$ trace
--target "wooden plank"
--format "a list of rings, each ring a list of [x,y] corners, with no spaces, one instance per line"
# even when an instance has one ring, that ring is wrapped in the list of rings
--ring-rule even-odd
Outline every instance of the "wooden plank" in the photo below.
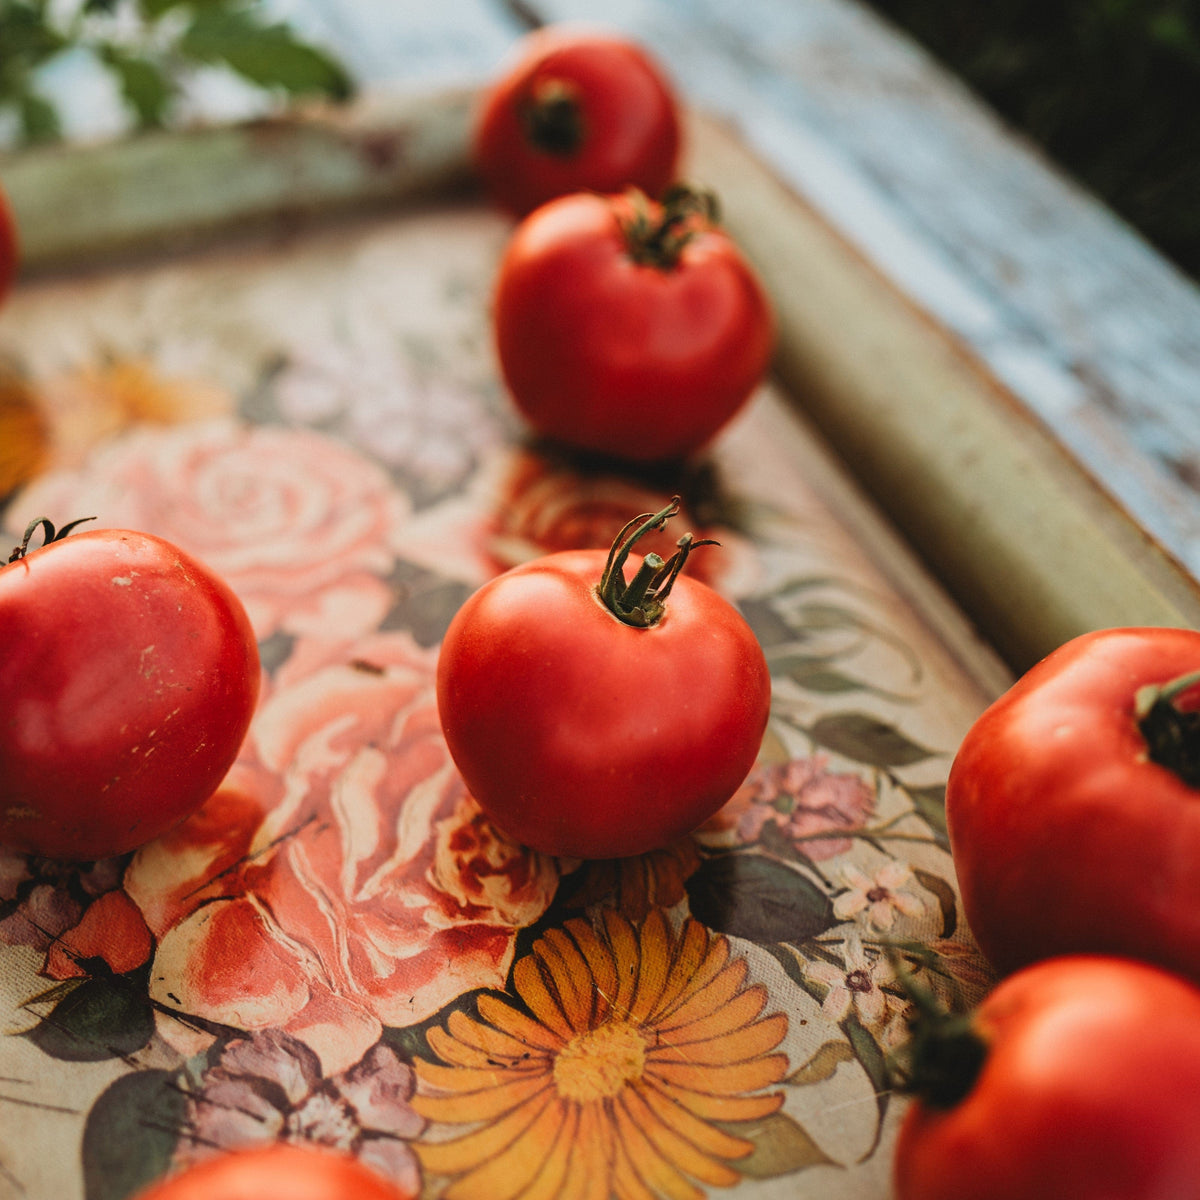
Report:
[[[1088,629],[1124,624],[1200,624],[1200,592],[1191,578],[1048,436],[978,358],[882,277],[860,251],[836,235],[816,212],[757,162],[735,137],[710,122],[694,122],[691,130],[697,174],[720,184],[731,230],[756,263],[778,307],[783,331],[777,366],[789,391],[1010,663],[1023,668],[1063,641]]]
[[[473,90],[455,90],[430,98],[377,92],[346,108],[315,108],[280,117],[174,133],[160,132],[95,145],[61,145],[0,158],[0,172],[20,229],[23,272],[31,273],[109,259],[124,253],[192,245],[200,238],[265,223],[287,227],[304,217],[448,192],[469,180],[464,147]]]

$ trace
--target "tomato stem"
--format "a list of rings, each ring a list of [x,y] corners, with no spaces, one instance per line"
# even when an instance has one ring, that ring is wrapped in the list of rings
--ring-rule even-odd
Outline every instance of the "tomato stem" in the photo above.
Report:
[[[679,183],[672,186],[664,195],[656,213],[645,194],[634,187],[625,192],[630,214],[620,222],[629,256],[634,262],[667,271],[675,267],[684,248],[699,232],[716,224],[719,219],[718,202],[713,192],[684,183]]]
[[[648,628],[660,620],[665,610],[665,602],[692,549],[698,546],[719,544],[711,539],[695,540],[690,532],[678,539],[676,553],[666,560],[654,552],[645,555],[632,580],[626,582],[624,568],[633,547],[646,534],[662,528],[679,511],[680,497],[675,495],[668,505],[656,513],[642,514],[626,523],[613,542],[597,591],[605,606],[622,622],[635,628]]]
[[[569,158],[577,153],[585,140],[586,130],[577,90],[570,82],[555,78],[536,81],[530,94],[520,101],[518,114],[526,138],[534,147],[554,157]]]
[[[1200,671],[1187,673],[1162,685],[1148,685],[1139,689],[1135,697],[1135,713],[1139,730],[1145,740],[1150,760],[1170,770],[1190,787],[1200,787],[1200,711],[1180,709],[1175,703],[1177,697],[1200,682]]]
[[[43,546],[62,540],[79,525],[97,518],[93,517],[80,518],[70,522],[58,531],[48,517],[39,517],[31,521],[26,527],[20,544],[12,550],[7,562],[13,563],[22,559],[27,555],[30,542],[40,525],[43,530]]]
[[[902,960],[895,946],[886,941],[884,947],[905,995],[918,1010],[912,1025],[913,1037],[907,1051],[907,1063],[899,1083],[900,1090],[916,1095],[932,1108],[949,1109],[962,1102],[974,1087],[987,1055],[987,1043],[976,1030],[971,1015],[951,1012],[933,992],[917,979]]]

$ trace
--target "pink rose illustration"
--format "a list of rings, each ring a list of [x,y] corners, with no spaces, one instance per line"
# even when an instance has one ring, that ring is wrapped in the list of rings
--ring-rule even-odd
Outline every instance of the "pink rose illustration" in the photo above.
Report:
[[[104,444],[76,471],[56,471],[36,481],[10,506],[10,521],[22,528],[30,517],[45,514],[57,523],[95,513],[98,527],[127,527],[159,535],[198,557],[224,577],[245,605],[260,639],[282,629],[294,634],[319,633],[334,627],[350,637],[377,627],[391,601],[384,579],[395,563],[395,539],[409,511],[408,502],[381,467],[343,443],[312,431],[269,426],[247,427],[226,419],[165,428],[140,428]]]
[[[248,1031],[277,1027],[313,1049],[327,1074],[346,1069],[379,1039],[382,1029],[421,1022],[466,990],[505,983],[517,930],[542,915],[558,887],[559,865],[503,839],[481,815],[451,764],[438,723],[434,691],[434,653],[421,650],[406,633],[382,633],[354,644],[334,663],[299,646],[296,660],[313,664],[308,675],[285,670],[254,720],[245,754],[216,796],[183,826],[135,854],[124,883],[159,942],[151,976],[151,996],[169,1009]]]
[[[770,825],[775,836],[789,842],[813,860],[827,860],[850,849],[852,842],[838,833],[862,828],[874,811],[877,798],[872,788],[856,774],[829,772],[825,755],[756,767],[735,795],[703,828],[704,840],[745,843],[759,840]]]

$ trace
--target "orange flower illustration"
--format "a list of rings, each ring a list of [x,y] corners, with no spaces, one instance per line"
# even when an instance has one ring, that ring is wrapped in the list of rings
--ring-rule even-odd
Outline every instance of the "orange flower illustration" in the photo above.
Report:
[[[729,941],[690,918],[673,934],[659,908],[639,928],[609,908],[597,928],[579,918],[545,934],[514,967],[515,988],[526,1011],[485,992],[478,1000],[479,1021],[458,1010],[428,1034],[430,1045],[446,1065],[416,1061],[420,1089],[412,1106],[433,1122],[476,1127],[449,1140],[421,1142],[415,1148],[427,1173],[453,1177],[443,1200],[488,1196],[496,1200],[651,1199],[657,1196],[702,1200],[701,1185],[730,1186],[742,1178],[732,1164],[751,1153],[754,1144],[722,1127],[727,1122],[760,1120],[780,1108],[783,1094],[762,1092],[786,1076],[787,1056],[775,1051],[788,1029],[785,1014],[761,1015],[768,996],[763,985],[746,985],[747,963],[730,957]]]

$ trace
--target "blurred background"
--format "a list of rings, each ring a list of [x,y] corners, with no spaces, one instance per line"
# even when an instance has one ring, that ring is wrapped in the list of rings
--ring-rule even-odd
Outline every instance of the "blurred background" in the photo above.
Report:
[[[529,25],[561,17],[600,20],[637,30],[689,64],[688,41],[725,45],[729,58],[749,62],[772,43],[780,53],[830,20],[829,5],[784,0],[732,5],[690,0],[615,0],[611,3],[540,4],[531,0],[204,0],[0,0],[0,143],[7,147],[61,136],[86,139],[121,134],[133,125],[237,118],[269,111],[287,98],[313,90],[340,97],[356,86],[428,87],[476,81],[494,68],[509,40]],[[962,78],[1007,121],[1029,137],[1191,275],[1200,275],[1200,5],[1192,0],[1001,0],[976,5],[945,0],[870,0],[868,7],[906,31]],[[682,79],[687,91],[718,100],[728,63]]]

